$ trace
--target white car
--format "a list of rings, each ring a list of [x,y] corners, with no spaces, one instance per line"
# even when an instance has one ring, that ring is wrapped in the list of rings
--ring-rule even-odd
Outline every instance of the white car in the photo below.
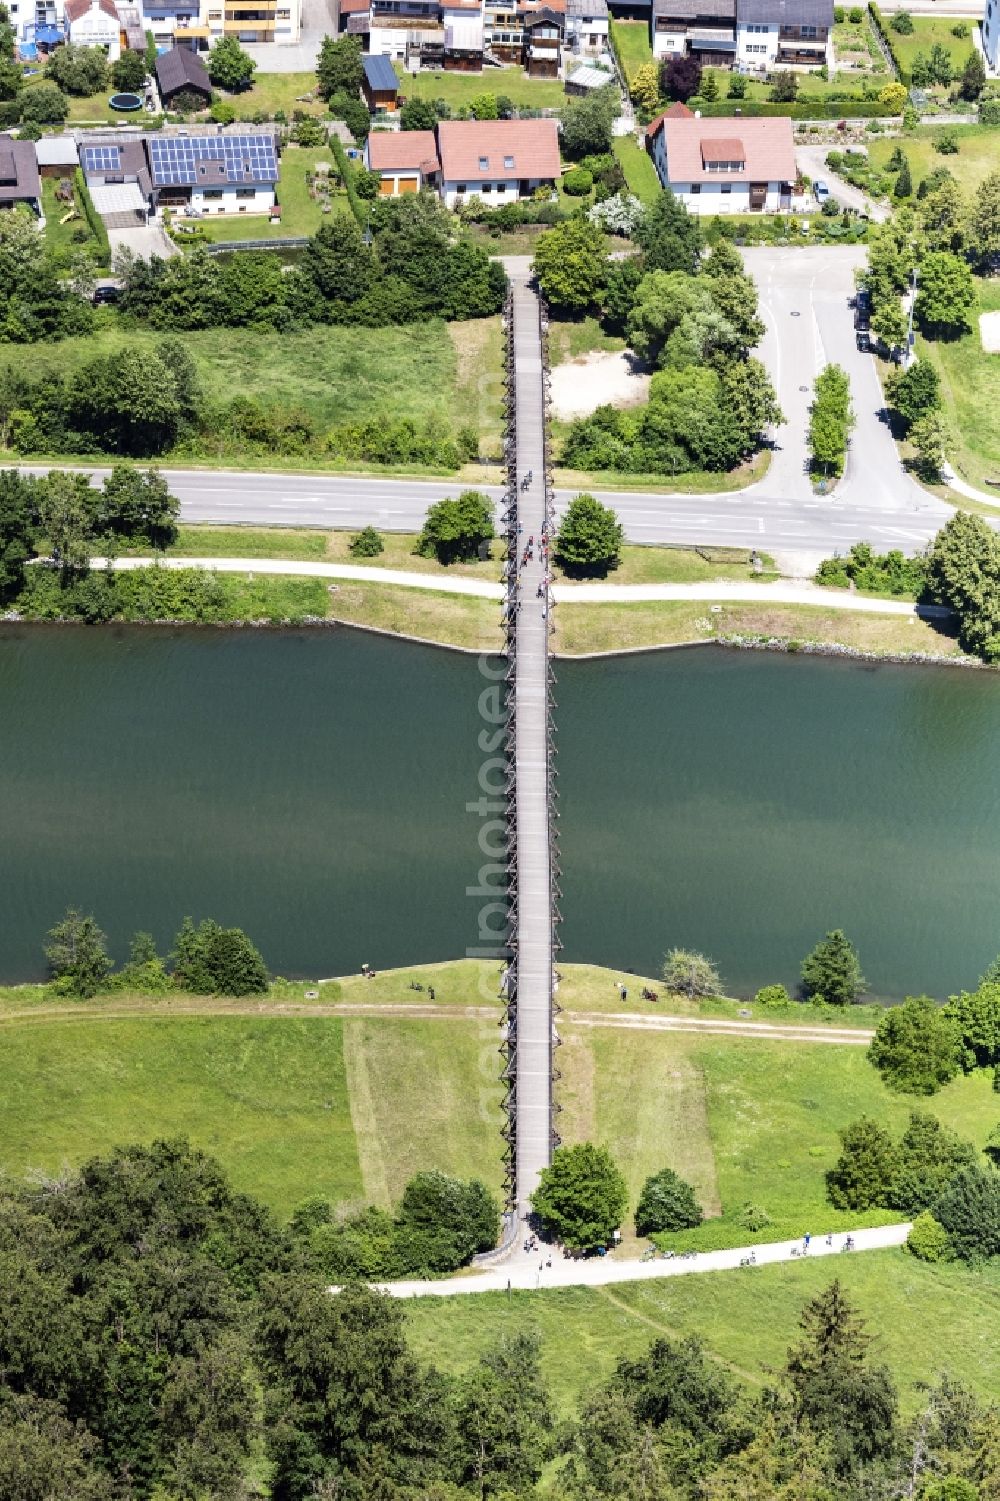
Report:
[[[830,197],[830,191],[828,186],[824,180],[817,180],[813,185],[813,192],[817,202],[821,205],[827,201]]]

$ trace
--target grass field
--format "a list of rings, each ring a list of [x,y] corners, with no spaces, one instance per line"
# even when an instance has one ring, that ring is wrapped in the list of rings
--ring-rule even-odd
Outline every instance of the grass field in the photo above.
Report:
[[[221,96],[235,108],[237,120],[250,120],[257,114],[272,119],[277,110],[283,110],[290,121],[295,110],[310,114],[322,114],[326,108],[324,102],[315,96],[316,76],[313,72],[283,74],[256,73],[251,89],[235,94],[221,92]],[[69,96],[69,123],[108,121],[119,123],[148,123],[149,117],[143,112],[124,112],[112,110],[107,100],[114,91],[111,87],[97,95],[79,97]],[[194,119],[208,121],[210,115],[205,111]]]
[[[921,51],[926,58],[935,45],[942,45],[949,54],[954,75],[959,76],[970,53],[974,50],[971,35],[956,39],[952,30],[960,18],[952,16],[933,17],[912,15],[913,32],[902,36],[891,25],[891,17],[887,19],[891,48],[903,73],[908,76],[916,56]],[[976,22],[967,20],[966,25],[974,26]]]
[[[901,140],[873,137],[868,143],[869,158],[873,168],[883,171],[894,148],[901,145],[909,161],[914,189],[918,187],[920,180],[937,168],[945,167],[967,191],[972,191],[986,175],[996,170],[1000,159],[1000,127],[976,126],[953,127],[959,146],[957,154],[942,155],[934,147],[947,127],[919,127]]]
[[[629,189],[647,207],[658,199],[662,191],[655,167],[647,152],[637,144],[632,136],[614,138],[613,146],[614,152],[620,163]]]
[[[305,410],[318,422],[332,425],[380,415],[421,420],[440,415],[444,407],[455,426],[469,425],[478,429],[485,454],[498,449],[502,422],[502,347],[498,318],[451,324],[436,321],[382,329],[316,327],[297,333],[277,333],[254,329],[216,329],[186,333],[184,342],[195,361],[206,391],[217,401],[236,393]],[[112,313],[92,335],[32,348],[32,372],[70,373],[86,360],[124,347],[153,348],[165,335],[144,328],[122,329]],[[17,365],[22,359],[13,345],[0,348],[0,369]]]
[[[678,1277],[631,1286],[409,1301],[406,1305],[409,1339],[416,1350],[446,1370],[467,1370],[498,1336],[529,1328],[542,1338],[542,1369],[564,1413],[612,1375],[618,1355],[638,1356],[659,1336],[699,1335],[732,1375],[759,1389],[769,1383],[798,1336],[797,1320],[804,1303],[837,1276],[879,1340],[875,1352],[889,1364],[898,1383],[904,1412],[912,1412],[922,1399],[914,1387],[946,1369],[990,1400],[1000,1400],[1000,1268],[929,1267],[898,1250],[721,1273]]]
[[[949,456],[957,471],[971,483],[983,486],[986,480],[1000,478],[1000,434],[993,416],[1000,401],[1000,355],[986,353],[982,350],[978,320],[979,312],[1000,312],[1000,284],[995,280],[977,279],[978,305],[973,311],[973,328],[954,341],[930,341],[918,338],[918,354],[932,361],[939,371],[945,407],[959,442]]]
[[[630,83],[639,67],[654,61],[651,44],[649,23],[645,21],[625,21],[614,19],[610,22],[613,40],[622,69]]]
[[[567,101],[562,81],[554,79],[533,79],[518,67],[491,68],[480,73],[469,73],[422,70],[413,76],[395,64],[400,83],[400,99],[442,99],[455,111],[468,106],[477,98],[485,94],[508,97],[516,106],[537,109],[561,109]]]

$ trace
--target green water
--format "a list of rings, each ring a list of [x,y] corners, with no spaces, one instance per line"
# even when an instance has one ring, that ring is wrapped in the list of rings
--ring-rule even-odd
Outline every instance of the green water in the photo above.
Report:
[[[0,628],[0,975],[13,981],[40,975],[42,934],[71,902],[96,913],[121,959],[130,931],[146,927],[166,946],[186,912],[250,930],[277,973],[322,975],[452,956],[475,942],[477,903],[464,895],[479,869],[478,820],[464,810],[477,788],[480,678],[474,658],[342,631],[100,630]],[[922,988],[939,995],[973,982],[1000,947],[1000,680],[992,675],[703,650],[559,666],[558,699],[565,957],[653,970],[670,944],[703,948],[741,991],[775,979],[794,982],[800,957],[829,925],[843,925],[858,944],[872,988],[888,996]]]

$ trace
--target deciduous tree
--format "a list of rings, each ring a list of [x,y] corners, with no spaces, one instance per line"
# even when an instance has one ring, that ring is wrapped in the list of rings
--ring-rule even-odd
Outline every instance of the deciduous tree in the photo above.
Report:
[[[533,265],[534,274],[546,299],[554,309],[571,313],[581,312],[598,304],[606,282],[609,262],[603,233],[599,227],[584,219],[571,219],[542,234],[537,243]]]
[[[249,87],[257,67],[256,61],[240,47],[239,42],[235,36],[223,36],[215,42],[209,54],[208,69],[212,83],[230,92],[237,92]]]
[[[605,574],[619,563],[624,537],[624,530],[613,509],[605,506],[590,494],[579,494],[570,503],[561,521],[555,541],[554,553],[556,557],[570,572]]]
[[[635,1210],[635,1227],[638,1235],[645,1236],[661,1231],[674,1231],[694,1227],[702,1222],[703,1214],[692,1186],[670,1168],[665,1168],[646,1179]]]
[[[446,499],[432,505],[428,510],[416,549],[422,556],[436,556],[439,561],[445,564],[460,560],[473,561],[494,535],[493,513],[491,504],[477,491],[467,490],[454,499]]]
[[[661,972],[665,985],[673,992],[684,995],[690,1000],[706,996],[719,995],[722,983],[718,971],[712,962],[699,952],[673,948],[665,956]]]
[[[955,1021],[926,996],[908,998],[900,1005],[889,1008],[880,1019],[868,1051],[868,1058],[890,1087],[906,1093],[932,1095],[960,1071],[960,1037]]]
[[[919,275],[919,287],[915,305],[915,315],[930,333],[939,335],[959,332],[970,326],[969,313],[976,300],[975,288],[970,268],[964,260],[948,252],[938,251],[929,253],[922,259]]]
[[[538,1187],[532,1197],[532,1207],[550,1233],[570,1250],[591,1250],[610,1243],[627,1210],[628,1196],[624,1178],[605,1147],[585,1142],[571,1147],[558,1146],[549,1165],[542,1170]]]
[[[360,37],[345,34],[335,39],[327,34],[322,40],[316,69],[320,94],[326,99],[341,91],[353,96],[357,95],[363,79],[362,44]],[[410,125],[403,128],[418,128]]]
[[[838,1209],[864,1210],[885,1204],[899,1165],[899,1151],[886,1130],[874,1119],[863,1116],[840,1131],[841,1151],[836,1164],[826,1174],[827,1191],[831,1203]]]

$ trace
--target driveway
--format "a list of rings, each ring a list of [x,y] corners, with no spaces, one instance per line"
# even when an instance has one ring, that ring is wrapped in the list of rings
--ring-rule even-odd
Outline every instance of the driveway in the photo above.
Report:
[[[826,166],[826,157],[832,146],[795,146],[795,157],[797,168],[814,182],[818,179],[824,180],[829,188],[831,197],[844,207],[867,215],[876,222],[887,221],[890,212],[887,206],[870,198],[859,189],[843,181]]]
[[[315,68],[321,41],[325,34],[333,34],[332,0],[302,0],[300,39],[296,44],[266,43],[257,44],[243,43],[245,50],[254,58],[261,73],[312,72]]]
[[[754,247],[743,250],[745,262],[759,289],[761,315],[768,328],[758,352],[772,375],[787,422],[775,434],[776,449],[769,473],[757,488],[779,499],[801,502],[820,513],[837,509],[864,507],[868,512],[905,511],[921,519],[919,528],[908,527],[905,522],[888,527],[885,543],[911,549],[926,536],[928,526],[938,527],[952,514],[951,509],[923,490],[904,472],[883,414],[883,399],[873,357],[857,349],[850,302],[855,290],[854,271],[865,264],[865,247]],[[829,500],[815,496],[809,480],[806,438],[814,379],[826,363],[839,363],[848,373],[856,419],[845,475]]]
[[[147,260],[154,256],[164,259],[179,253],[179,249],[165,232],[159,223],[150,223],[145,225],[118,229],[109,227],[108,235],[113,257],[120,248],[130,249],[138,258]]]

